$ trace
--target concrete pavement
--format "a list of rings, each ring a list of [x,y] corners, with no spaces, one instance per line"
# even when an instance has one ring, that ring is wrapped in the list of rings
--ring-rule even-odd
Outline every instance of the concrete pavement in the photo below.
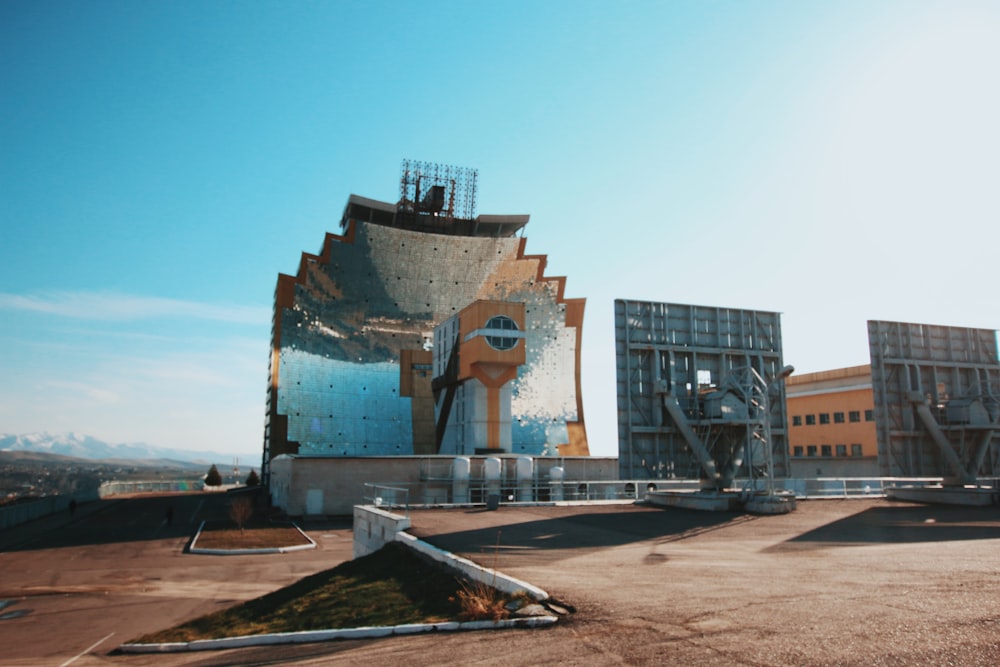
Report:
[[[93,514],[82,526],[44,532],[33,542],[0,553],[3,598],[15,600],[0,615],[20,607],[31,613],[0,622],[4,665],[75,665],[395,664],[529,664],[838,665],[990,665],[1000,656],[1000,511],[996,508],[956,508],[894,504],[879,500],[807,501],[793,514],[769,517],[702,513],[627,505],[562,507],[502,507],[495,512],[461,509],[411,512],[413,535],[543,588],[576,611],[551,629],[428,635],[173,655],[113,655],[109,651],[124,641],[239,600],[251,598],[351,557],[346,524],[306,527],[320,546],[316,551],[280,555],[224,557],[183,554],[188,535],[179,523],[206,511],[196,496],[179,501],[173,530],[153,527],[165,500],[127,501]]]
[[[26,665],[71,665],[107,664],[109,651],[130,639],[274,590],[315,572],[332,567],[352,557],[349,521],[309,525],[309,532],[320,548],[295,553],[233,556],[187,554],[183,551],[203,518],[226,516],[224,494],[185,494],[99,501],[81,505],[72,518],[68,512],[25,524],[0,534],[0,600],[7,601],[0,613],[0,663],[6,667]],[[166,520],[167,508],[173,508],[173,521],[168,525]]]

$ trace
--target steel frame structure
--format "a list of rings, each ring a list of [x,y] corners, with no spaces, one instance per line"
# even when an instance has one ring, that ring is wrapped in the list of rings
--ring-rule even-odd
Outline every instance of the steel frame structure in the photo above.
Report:
[[[976,484],[977,476],[1000,476],[1000,366],[996,331],[980,329],[871,320],[868,325],[880,473],[887,477],[942,477],[952,485]]]
[[[469,220],[475,218],[477,205],[478,170],[474,169],[436,163],[416,161],[407,159],[402,162],[400,181],[400,199],[397,205],[400,212],[412,214],[433,211],[448,219],[459,218]],[[427,197],[434,187],[441,188],[443,197],[438,206],[429,207]]]
[[[786,477],[789,470],[784,386],[773,380],[782,376],[783,369],[779,314],[773,312],[627,300],[618,299],[615,308],[619,454],[619,470],[621,479],[701,479],[704,487],[719,489],[729,487],[737,475],[745,475],[748,479]]]

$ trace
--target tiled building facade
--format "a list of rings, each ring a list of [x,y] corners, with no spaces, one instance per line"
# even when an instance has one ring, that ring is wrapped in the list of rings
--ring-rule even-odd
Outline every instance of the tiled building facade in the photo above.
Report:
[[[435,404],[442,396],[432,385],[432,352],[435,327],[478,300],[523,303],[525,359],[510,386],[510,454],[583,456],[589,454],[580,393],[580,347],[584,300],[564,298],[564,278],[545,276],[546,256],[525,254],[526,240],[521,234],[529,216],[480,216],[470,219],[401,215],[398,206],[352,195],[341,220],[341,235],[327,234],[319,255],[303,253],[296,275],[279,275],[275,298],[264,463],[281,454],[330,457],[389,456],[440,453],[445,424],[435,424]]]

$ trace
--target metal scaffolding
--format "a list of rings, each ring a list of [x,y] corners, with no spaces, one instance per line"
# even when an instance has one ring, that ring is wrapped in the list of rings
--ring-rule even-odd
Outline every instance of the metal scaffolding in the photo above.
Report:
[[[438,216],[450,220],[456,218],[470,220],[476,216],[478,170],[474,169],[407,159],[403,161],[401,168],[400,187],[400,198],[397,206],[400,213]]]
[[[738,476],[753,482],[787,476],[789,467],[786,439],[787,425],[783,379],[792,369],[783,365],[779,314],[771,312],[638,301],[616,300],[615,309],[620,478],[626,479],[701,479],[705,488],[721,489],[731,487]]]
[[[880,471],[885,477],[942,477],[950,485],[974,485],[978,478],[1000,475],[1000,369],[996,332],[991,330],[879,321],[868,321],[868,327]]]

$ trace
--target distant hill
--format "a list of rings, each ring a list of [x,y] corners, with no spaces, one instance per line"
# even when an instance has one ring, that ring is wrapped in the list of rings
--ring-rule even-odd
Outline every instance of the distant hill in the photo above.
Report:
[[[83,466],[93,470],[106,468],[110,470],[117,468],[193,471],[204,471],[208,464],[204,462],[195,462],[172,459],[123,459],[119,458],[101,459],[83,458],[24,450],[0,450],[0,467],[6,466],[20,469],[33,468],[71,468]]]
[[[158,461],[162,463],[175,462],[223,465],[229,467],[237,458],[241,467],[246,469],[259,467],[261,455],[252,453],[235,455],[217,452],[175,449],[151,446],[143,443],[133,443],[111,444],[87,435],[75,433],[54,434],[44,433],[19,434],[0,434],[0,451],[48,454],[98,461]]]

